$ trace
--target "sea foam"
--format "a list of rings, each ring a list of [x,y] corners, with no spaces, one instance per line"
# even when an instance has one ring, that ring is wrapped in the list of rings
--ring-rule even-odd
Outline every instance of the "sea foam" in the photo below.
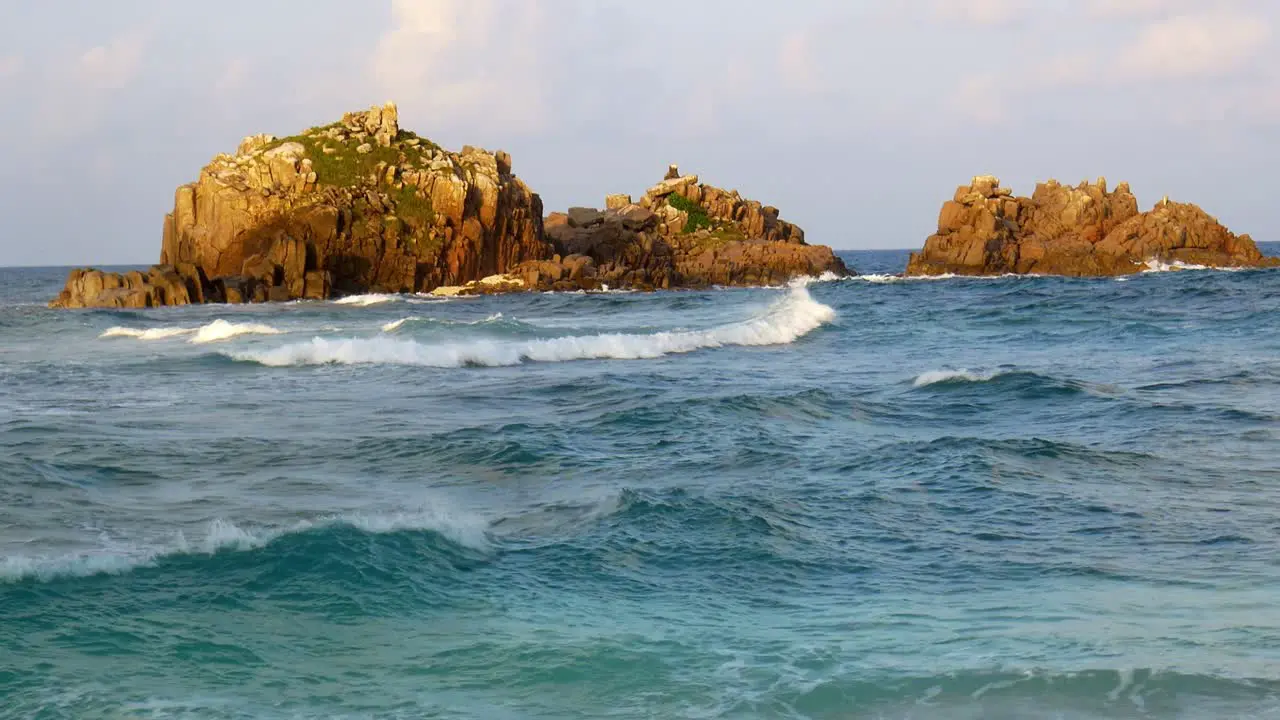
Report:
[[[124,337],[147,341],[167,339],[178,337],[189,337],[188,343],[197,344],[206,344],[225,340],[244,335],[270,335],[281,334],[280,330],[267,325],[251,323],[234,323],[218,319],[199,328],[185,328],[181,327],[140,329],[121,327],[112,327],[100,334],[99,338],[113,338]]]
[[[331,339],[321,338],[268,350],[227,353],[233,359],[275,367],[328,364],[391,364],[451,368],[470,366],[511,366],[527,361],[552,362],[593,359],[651,359],[673,354],[726,346],[760,346],[789,344],[833,319],[836,315],[833,309],[813,299],[806,288],[807,281],[793,283],[788,293],[760,315],[749,320],[698,331],[661,332],[648,334],[605,334],[518,341],[475,341],[447,344],[425,344],[409,340],[383,337],[350,339]]]
[[[333,301],[337,305],[348,305],[360,307],[365,307],[393,302],[399,302],[405,300],[404,296],[388,294],[378,294],[372,293],[347,296]]]

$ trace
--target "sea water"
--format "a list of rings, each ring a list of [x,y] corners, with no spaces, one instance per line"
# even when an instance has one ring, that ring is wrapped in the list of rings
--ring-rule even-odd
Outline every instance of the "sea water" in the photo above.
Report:
[[[0,269],[0,718],[1227,718],[1280,716],[1280,271],[1163,270],[1120,279],[1017,278],[901,280],[905,253],[846,253],[863,278],[814,279],[774,288],[645,293],[525,294],[471,299],[371,294],[335,302],[129,310],[49,311],[66,269]]]

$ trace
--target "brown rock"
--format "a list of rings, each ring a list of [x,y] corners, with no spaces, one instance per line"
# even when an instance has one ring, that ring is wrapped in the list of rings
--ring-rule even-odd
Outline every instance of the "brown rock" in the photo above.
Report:
[[[907,269],[908,275],[1029,273],[1080,276],[1128,274],[1142,270],[1148,261],[1183,262],[1219,267],[1258,267],[1279,264],[1280,260],[1264,258],[1248,235],[1236,236],[1196,206],[1163,201],[1150,212],[1141,213],[1127,182],[1108,192],[1106,178],[1070,188],[1052,180],[1039,184],[1031,197],[1010,197],[994,177],[984,176],[957,190],[954,199],[943,204],[938,221],[938,232],[927,240],[921,252],[912,254]]]

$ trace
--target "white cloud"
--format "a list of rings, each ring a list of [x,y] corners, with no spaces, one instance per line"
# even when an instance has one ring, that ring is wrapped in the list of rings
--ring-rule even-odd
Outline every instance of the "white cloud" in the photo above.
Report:
[[[1177,0],[1086,0],[1085,5],[1086,13],[1093,18],[1111,19],[1128,18],[1162,14],[1176,8],[1179,4]]]
[[[986,26],[995,26],[1009,24],[1020,18],[1030,8],[1025,0],[935,0],[933,4],[933,15],[938,20]]]
[[[786,90],[804,93],[814,92],[820,89],[817,64],[814,58],[810,40],[806,33],[796,31],[785,34],[780,44],[778,54],[778,70]]]
[[[24,68],[24,58],[20,55],[0,56],[0,79],[3,79],[15,76],[21,73]]]
[[[1272,34],[1268,18],[1230,10],[1177,15],[1147,26],[1134,44],[1120,54],[1119,66],[1126,75],[1136,78],[1213,76],[1229,73],[1244,66],[1266,45]]]
[[[482,124],[508,131],[531,131],[542,127],[545,114],[537,46],[542,19],[541,8],[535,0],[505,6],[500,14],[493,0],[391,0],[393,25],[379,40],[372,63],[373,79],[385,98],[397,101],[408,114],[425,116],[430,124]]]
[[[951,110],[974,122],[993,124],[1002,123],[1007,117],[1005,103],[998,86],[998,80],[996,76],[988,74],[966,76],[950,99]]]
[[[94,47],[84,52],[78,60],[76,68],[77,78],[86,90],[119,90],[130,84],[140,70],[143,53],[148,40],[144,33],[134,32],[117,37],[110,44]]]

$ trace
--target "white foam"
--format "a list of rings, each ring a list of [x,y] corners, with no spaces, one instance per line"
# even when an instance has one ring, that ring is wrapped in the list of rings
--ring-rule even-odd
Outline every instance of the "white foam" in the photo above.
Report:
[[[196,328],[158,328],[140,329],[121,327],[112,327],[100,334],[100,338],[128,337],[146,341],[158,340],[182,336],[196,332]]]
[[[195,344],[204,344],[221,341],[248,334],[270,335],[281,334],[280,330],[263,324],[243,323],[232,323],[222,319],[218,319],[199,328],[184,328],[180,327],[139,329],[120,327],[109,328],[101,334],[99,338],[111,338],[124,337],[147,341],[159,340],[185,336],[191,336],[188,342]]]
[[[396,331],[408,322],[418,320],[417,316],[411,316],[385,324],[381,328],[382,332],[389,333]]]
[[[218,319],[198,329],[189,342],[196,344],[204,344],[221,341],[244,335],[272,335],[281,334],[280,330],[267,325],[250,323],[233,323]]]
[[[762,314],[749,320],[700,331],[663,332],[648,334],[606,334],[519,341],[480,341],[430,345],[392,338],[336,339],[316,338],[309,342],[292,344],[270,350],[229,353],[233,359],[275,367],[328,364],[391,364],[451,368],[467,366],[511,366],[527,361],[548,362],[594,359],[651,359],[667,355],[726,346],[760,346],[789,344],[833,319],[835,310],[814,300],[806,289],[807,281],[794,282],[789,292]]]
[[[911,276],[887,274],[870,274],[851,276],[848,280],[866,282],[876,284],[887,284],[903,282],[924,282],[954,280],[972,280],[979,281],[984,280],[988,281],[1014,278],[1043,277],[1047,276],[1036,274],[1026,274],[1006,273],[998,275],[966,275],[950,273],[935,275],[917,275]]]
[[[121,574],[137,568],[153,566],[163,557],[249,551],[264,547],[283,536],[332,527],[352,527],[371,534],[383,534],[408,531],[433,531],[460,545],[486,553],[493,548],[488,533],[489,523],[479,516],[464,514],[446,508],[430,507],[418,511],[383,514],[339,514],[301,521],[290,526],[246,529],[226,520],[218,519],[209,522],[204,538],[192,545],[181,532],[168,544],[144,547],[112,542],[105,547],[91,551],[53,556],[12,556],[0,558],[0,583],[34,579],[45,581],[61,577],[84,577]]]
[[[335,304],[365,307],[392,302],[399,302],[405,300],[404,296],[388,294],[361,294],[344,297],[334,301]]]
[[[1000,373],[983,374],[971,372],[965,369],[957,370],[942,370],[926,372],[916,377],[913,383],[914,387],[919,388],[942,383],[966,382],[968,383],[987,382],[998,377]]]
[[[1156,273],[1186,271],[1203,270],[1213,270],[1231,272],[1244,270],[1248,268],[1232,267],[1214,267],[1195,264],[1191,264],[1180,261],[1175,261],[1171,263],[1166,263],[1157,259],[1149,259],[1144,264],[1146,268],[1142,273]]]

